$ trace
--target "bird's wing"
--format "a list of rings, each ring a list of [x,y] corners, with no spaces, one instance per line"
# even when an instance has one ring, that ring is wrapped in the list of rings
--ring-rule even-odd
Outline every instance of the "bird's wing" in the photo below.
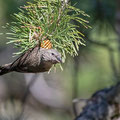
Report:
[[[20,71],[21,68],[21,70],[24,69],[24,67],[28,67],[28,68],[33,65],[38,64],[40,64],[40,56],[41,52],[40,54],[40,48],[38,47],[34,47],[36,48],[32,48],[30,49],[24,53],[17,59],[11,64],[11,68],[14,72],[14,69],[16,71]]]
[[[11,69],[13,69],[13,70],[17,68],[15,67],[20,67],[20,66],[24,65],[24,64],[27,59],[31,54],[34,49],[33,47],[32,49],[30,49],[22,54],[22,55],[15,60],[11,65]]]

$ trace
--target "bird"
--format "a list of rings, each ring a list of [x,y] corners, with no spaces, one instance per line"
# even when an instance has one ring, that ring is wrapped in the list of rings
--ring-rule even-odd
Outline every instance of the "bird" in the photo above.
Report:
[[[8,64],[7,64],[0,66],[0,76],[10,72],[16,71],[14,72],[29,73],[34,73],[45,72],[49,71],[49,70],[52,66],[53,64],[62,63],[62,61],[61,54],[55,49],[47,49],[37,46],[28,50],[15,60],[15,61]]]

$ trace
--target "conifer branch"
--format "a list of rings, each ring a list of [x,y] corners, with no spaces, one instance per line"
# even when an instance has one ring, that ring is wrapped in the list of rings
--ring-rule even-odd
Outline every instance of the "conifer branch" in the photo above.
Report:
[[[14,22],[10,22],[12,23],[6,25],[6,27],[10,29],[9,37],[6,37],[11,40],[7,43],[14,43],[14,47],[20,48],[20,52],[14,53],[17,55],[22,53],[29,49],[34,47],[39,44],[40,45],[44,40],[48,40],[52,43],[52,47],[57,50],[60,51],[64,59],[66,58],[66,53],[70,54],[72,56],[78,55],[79,45],[85,45],[84,40],[84,35],[75,28],[79,28],[80,23],[83,27],[87,28],[91,27],[87,24],[90,23],[79,16],[81,15],[87,17],[89,17],[85,12],[78,9],[73,6],[70,5],[70,3],[64,1],[56,0],[50,0],[52,1],[46,0],[34,0],[33,4],[29,2],[24,6],[19,8],[19,13],[13,15]],[[77,21],[78,25],[74,25],[73,21]]]

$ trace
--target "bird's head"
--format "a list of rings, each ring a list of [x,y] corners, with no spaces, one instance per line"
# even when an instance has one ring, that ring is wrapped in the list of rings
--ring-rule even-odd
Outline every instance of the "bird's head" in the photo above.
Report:
[[[44,49],[42,53],[42,60],[44,60],[46,62],[51,62],[53,64],[62,63],[62,60],[61,55],[57,50],[53,49]]]

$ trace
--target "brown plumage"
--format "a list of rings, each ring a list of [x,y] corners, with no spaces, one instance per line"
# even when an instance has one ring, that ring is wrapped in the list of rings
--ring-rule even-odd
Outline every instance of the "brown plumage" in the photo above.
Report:
[[[17,59],[13,62],[8,64],[2,65],[0,68],[0,75],[2,75],[13,71],[25,73],[33,73],[44,72],[49,71],[49,69],[53,66],[51,65],[56,64],[62,62],[61,59],[61,55],[57,50],[53,49],[48,49],[36,47],[34,48],[33,48],[27,51],[23,54]]]

